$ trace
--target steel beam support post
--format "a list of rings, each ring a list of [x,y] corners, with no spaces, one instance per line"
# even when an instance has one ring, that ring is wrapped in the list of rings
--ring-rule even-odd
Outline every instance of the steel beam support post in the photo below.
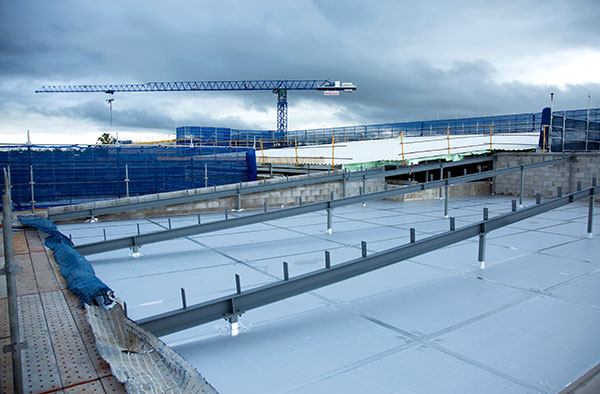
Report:
[[[520,183],[519,202],[519,208],[522,208],[523,206],[524,183],[524,178],[525,170],[523,165],[521,163],[520,168]]]
[[[588,215],[587,234],[588,239],[593,237],[593,226],[594,206],[595,194],[596,182],[596,178],[595,176],[592,180],[592,191],[591,195],[589,199]]]
[[[448,218],[448,211],[449,191],[449,181],[447,180],[445,181],[444,190],[444,218]]]
[[[479,242],[478,249],[478,256],[479,268],[481,269],[485,269],[485,265],[486,243],[486,229],[485,222],[480,224]]]

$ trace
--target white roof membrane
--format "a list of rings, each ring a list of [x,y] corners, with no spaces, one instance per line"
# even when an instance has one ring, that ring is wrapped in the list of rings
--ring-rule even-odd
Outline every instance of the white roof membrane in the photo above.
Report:
[[[600,362],[600,238],[600,215],[595,215],[594,238],[586,238],[588,203],[578,202],[487,234],[486,270],[477,265],[478,240],[474,238],[379,270],[251,311],[241,316],[241,334],[229,337],[225,320],[213,322],[162,338],[195,367],[220,393],[319,393],[344,392],[411,393],[556,393]],[[448,219],[443,218],[443,200],[402,202],[380,201],[333,210],[333,235],[326,232],[326,212],[315,213],[141,247],[142,257],[134,259],[126,249],[87,257],[100,277],[128,304],[129,317],[138,319],[181,307],[180,287],[185,287],[188,305],[235,293],[234,274],[240,274],[243,290],[282,279],[282,261],[288,262],[291,277],[324,267],[324,250],[331,251],[332,265],[360,256],[360,241],[367,241],[369,254],[409,242],[409,227],[415,227],[418,239],[449,229]],[[108,238],[137,233],[136,223],[142,223],[142,233],[166,227],[167,219],[60,225],[61,232],[72,234],[76,245],[101,240],[106,227]],[[483,207],[490,208],[490,217],[511,211],[511,197],[494,196],[449,199],[450,216],[456,217],[457,227],[481,220]],[[197,222],[196,216],[172,218],[173,228]],[[203,222],[222,218],[222,214],[202,214]],[[531,199],[525,199],[525,206],[536,203]]]

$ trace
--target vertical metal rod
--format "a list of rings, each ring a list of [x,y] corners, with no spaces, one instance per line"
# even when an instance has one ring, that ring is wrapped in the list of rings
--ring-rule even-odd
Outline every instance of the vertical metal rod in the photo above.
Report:
[[[123,302],[123,308],[124,314],[127,318],[128,313],[127,306],[127,304],[124,300]]]
[[[288,263],[284,261],[283,264],[284,281],[285,280],[289,280],[289,276]]]
[[[362,187],[363,193],[366,193],[366,175],[363,175],[362,180]]]
[[[520,185],[519,202],[519,206],[522,207],[523,207],[523,203],[524,183],[524,167],[522,164],[520,167]]]
[[[570,195],[573,191],[573,185],[574,167],[574,163],[575,157],[573,156],[571,156],[569,163],[569,177],[568,192]]]
[[[496,177],[492,177],[492,187],[491,194],[494,195],[496,194]],[[492,170],[495,170],[497,165],[497,158],[495,155],[492,162]]]
[[[444,192],[445,196],[444,201],[444,217],[448,217],[448,210],[449,192],[449,184],[447,179],[444,186]]]
[[[138,223],[136,223],[137,231],[137,235],[140,235],[140,224]]]
[[[536,204],[540,204],[541,202],[541,193],[536,193]]]
[[[264,202],[264,212],[267,212],[267,202]]]
[[[241,294],[241,285],[240,276],[237,274],[235,274],[236,290],[237,294]]]
[[[587,230],[587,234],[588,238],[592,238],[593,234],[593,225],[594,205],[594,195],[591,195],[589,198],[588,219]]]
[[[440,179],[441,181],[444,177],[443,176],[443,163],[440,163]],[[440,187],[439,192],[439,199],[442,199],[442,187]]]
[[[453,217],[448,218],[450,219],[450,231],[455,231],[455,218]]]
[[[168,229],[171,230],[172,228],[171,218],[168,218]]]
[[[343,196],[345,199],[346,195],[347,179],[346,175],[346,171],[344,169],[343,180]]]
[[[105,242],[107,240],[106,229],[103,229],[103,236]]]
[[[332,234],[332,214],[333,208],[329,207],[331,208],[327,208],[327,229],[328,233]]]
[[[479,235],[478,261],[481,269],[485,269],[485,264],[486,244],[486,233],[482,231]]]
[[[31,198],[31,206],[32,214],[35,214],[35,202],[34,183],[35,185],[33,174],[33,165],[30,165],[30,180]]]
[[[238,187],[237,192],[237,209],[240,210],[242,209],[242,203],[240,190]]]
[[[361,247],[362,257],[365,258],[367,257],[367,243],[365,241],[361,241]]]
[[[183,309],[187,309],[186,295],[185,290],[182,286],[181,291],[182,307]]]
[[[488,208],[483,208],[483,220],[488,220],[489,218],[489,212]]]
[[[362,195],[363,193],[363,191],[362,186],[359,186],[359,195]]]
[[[331,266],[330,251],[325,251],[325,266],[328,270]]]
[[[3,231],[4,253],[9,315],[9,327],[11,338],[11,354],[13,370],[13,388],[16,393],[23,393],[22,381],[22,368],[20,336],[20,330],[18,317],[17,290],[12,231],[12,210],[11,187],[9,175],[9,170],[4,169],[4,178],[5,192],[2,199],[3,205]]]
[[[197,214],[197,223],[200,224],[201,224],[201,218],[200,214]]]
[[[302,206],[302,196],[299,196],[298,198],[298,202],[299,206]]]
[[[416,233],[415,228],[410,228],[410,243],[415,243],[416,241]]]
[[[511,203],[511,210],[512,212],[516,212],[517,210],[517,202],[516,200],[512,200]]]
[[[224,212],[224,217],[226,221],[228,218],[228,211],[225,207]]]
[[[205,187],[208,187],[208,176],[207,163],[205,163],[204,168],[205,175],[204,178],[205,183]]]
[[[129,185],[129,181],[128,168],[128,164],[126,164],[125,167],[125,179],[126,193],[126,197],[130,197]]]

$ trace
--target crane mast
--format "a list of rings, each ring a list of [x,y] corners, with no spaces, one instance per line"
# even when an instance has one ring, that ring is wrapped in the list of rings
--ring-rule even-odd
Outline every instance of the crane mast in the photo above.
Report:
[[[200,81],[178,82],[152,82],[137,84],[99,84],[77,85],[53,85],[43,86],[34,92],[39,93],[83,93],[100,92],[108,94],[113,94],[119,92],[151,92],[174,91],[237,91],[244,90],[248,91],[269,90],[277,95],[277,131],[287,132],[288,107],[287,90],[314,90],[323,91],[330,94],[337,94],[341,91],[351,92],[357,89],[356,84],[349,82],[345,82],[325,80],[242,80],[240,81]]]

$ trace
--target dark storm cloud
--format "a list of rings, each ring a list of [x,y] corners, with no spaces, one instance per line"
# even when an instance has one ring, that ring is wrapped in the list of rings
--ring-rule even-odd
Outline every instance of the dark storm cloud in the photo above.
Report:
[[[339,106],[339,114],[350,122],[370,123],[426,118],[537,111],[547,104],[549,90],[555,90],[565,107],[586,106],[587,89],[599,94],[598,85],[572,86],[559,92],[557,87],[497,82],[502,60],[540,56],[566,49],[596,49],[600,38],[600,6],[593,0],[579,2],[526,0],[517,2],[486,3],[466,1],[452,2],[342,1],[286,2],[276,1],[248,2],[226,1],[220,2],[148,1],[94,2],[67,0],[51,1],[0,2],[0,97],[5,100],[3,106],[16,103],[44,115],[48,110],[33,91],[42,84],[143,82],[169,80],[303,79],[324,78],[356,82],[360,88],[354,93],[327,98],[317,92],[289,92],[290,111],[303,100]],[[183,121],[241,128],[260,127],[234,113],[226,117],[199,116],[193,119],[176,119],[160,110],[158,95],[136,96],[139,106],[122,110],[114,124],[124,127],[172,128]],[[64,103],[64,114],[99,124],[106,124],[107,111],[103,100],[82,95],[80,104]],[[222,97],[240,98],[247,109],[263,113],[274,109],[276,100],[272,93],[222,93]]]

